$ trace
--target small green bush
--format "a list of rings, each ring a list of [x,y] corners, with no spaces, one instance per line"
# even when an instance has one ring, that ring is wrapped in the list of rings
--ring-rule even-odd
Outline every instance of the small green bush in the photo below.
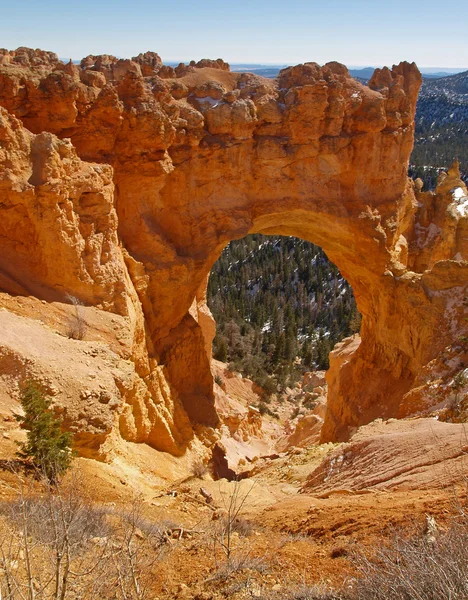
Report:
[[[27,441],[20,444],[20,451],[16,454],[23,459],[30,458],[35,467],[40,471],[49,482],[55,485],[71,465],[72,456],[72,435],[68,432],[63,432],[61,428],[62,421],[56,418],[50,408],[51,402],[42,387],[32,380],[28,380],[24,385],[21,391],[20,401],[25,415],[15,415],[16,419],[27,432]]]

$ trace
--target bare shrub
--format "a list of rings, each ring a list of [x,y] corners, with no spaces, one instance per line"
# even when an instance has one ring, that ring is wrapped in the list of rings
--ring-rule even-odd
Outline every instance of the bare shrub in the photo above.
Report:
[[[223,510],[220,518],[215,521],[211,533],[211,539],[213,556],[216,567],[216,572],[212,580],[226,579],[231,573],[245,569],[264,571],[267,567],[267,563],[264,557],[253,556],[250,543],[245,539],[253,532],[253,525],[241,515],[244,510],[255,483],[249,486],[243,486],[240,481],[235,481],[230,493],[223,500]],[[222,560],[218,559],[221,553]]]
[[[117,588],[120,593],[118,597],[127,600],[144,600],[151,597],[150,587],[154,579],[153,568],[162,557],[167,540],[164,528],[146,518],[143,501],[139,498],[134,498],[128,511],[117,515],[118,519],[114,527],[111,561],[113,569],[111,571],[112,575],[108,579],[108,587],[107,592],[111,594],[113,589]]]
[[[350,598],[357,600],[436,600],[443,599],[460,600],[468,598],[468,520],[461,514],[459,519],[455,520],[448,531],[434,535],[420,532],[406,539],[403,535],[397,535],[387,547],[380,548],[374,557],[370,558],[360,555],[355,562],[361,576],[355,584]]]
[[[223,517],[219,519],[215,528],[214,543],[215,552],[218,545],[224,554],[229,564],[233,550],[233,534],[236,533],[236,526],[239,526],[242,511],[245,507],[248,498],[255,484],[253,484],[246,490],[242,490],[241,481],[236,481],[230,494],[224,502],[224,507],[225,513]]]
[[[191,471],[192,475],[198,478],[202,478],[207,474],[208,470],[208,468],[206,464],[200,459],[197,459],[192,462],[191,467]]]
[[[75,491],[71,495],[69,489],[66,491],[62,490],[60,494],[52,493],[30,496],[20,496],[16,501],[0,504],[0,514],[8,519],[11,523],[19,529],[22,523],[23,513],[30,522],[28,529],[31,537],[42,544],[50,545],[54,543],[55,529],[53,525],[53,519],[58,511],[61,515],[61,520],[59,527],[63,530],[66,526],[68,541],[73,545],[79,545],[85,543],[91,538],[109,536],[110,530],[105,518],[107,513],[92,506],[87,500],[85,495]]]
[[[97,598],[117,600],[145,600],[153,597],[150,588],[155,579],[154,567],[167,549],[171,548],[165,527],[146,518],[142,501],[136,498],[125,512],[93,507],[78,480],[72,480],[67,486],[53,486],[25,480],[18,476],[17,499],[13,502],[0,504],[0,599],[5,600],[62,600],[84,598]]]
[[[86,334],[87,328],[86,319],[85,321],[83,306],[79,299],[73,296],[68,297],[74,308],[74,313],[69,317],[69,321],[67,327],[67,336],[72,339],[79,340],[83,340]]]
[[[29,600],[51,598],[63,600],[78,592],[84,596],[99,593],[99,579],[97,575],[101,567],[101,562],[107,550],[107,544],[90,556],[88,549],[92,538],[104,531],[102,515],[95,512],[83,491],[76,482],[65,488],[43,484],[28,483],[18,477],[17,499],[13,502],[2,504],[0,513],[1,517],[0,538],[1,598],[11,600],[25,598]]]

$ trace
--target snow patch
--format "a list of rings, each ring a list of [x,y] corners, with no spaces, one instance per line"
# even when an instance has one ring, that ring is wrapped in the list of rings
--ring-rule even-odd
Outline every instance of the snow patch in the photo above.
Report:
[[[464,197],[465,195],[465,194],[462,188],[460,187],[453,189],[451,193],[454,200],[460,199]]]
[[[416,242],[417,247],[421,249],[427,246],[432,244],[441,233],[441,228],[434,223],[430,223],[428,227],[424,227],[419,224],[421,223],[415,223],[415,231],[417,237]]]
[[[457,206],[456,209],[458,213],[462,216],[468,216],[468,196],[465,201]]]
[[[208,104],[212,107],[214,107],[222,103],[222,100],[217,100],[209,96],[204,96],[206,97],[197,97],[196,100],[201,104]]]
[[[451,192],[453,201],[448,208],[456,211],[460,216],[464,217],[468,217],[468,197],[462,187],[458,187],[451,190]]]

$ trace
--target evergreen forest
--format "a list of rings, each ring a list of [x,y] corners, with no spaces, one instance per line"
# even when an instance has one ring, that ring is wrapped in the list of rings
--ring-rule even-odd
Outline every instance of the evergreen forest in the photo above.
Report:
[[[337,342],[359,329],[360,321],[351,287],[319,247],[297,238],[254,234],[230,243],[212,269],[208,287],[208,302],[217,323],[217,333],[213,346],[214,358],[230,364],[231,368],[253,379],[269,393],[293,384],[305,370],[328,368],[328,354]]]

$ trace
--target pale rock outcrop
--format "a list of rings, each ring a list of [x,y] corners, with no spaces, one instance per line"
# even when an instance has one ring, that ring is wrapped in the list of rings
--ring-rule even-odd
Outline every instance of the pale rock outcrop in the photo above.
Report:
[[[275,446],[277,451],[284,452],[294,447],[303,448],[320,443],[322,429],[327,409],[327,396],[328,388],[325,376],[326,371],[314,371],[304,373],[302,380],[296,392],[291,394],[292,404],[295,408]]]
[[[126,282],[126,270],[118,244],[117,219],[113,198],[112,167],[105,165],[84,163],[77,156],[70,140],[61,140],[46,132],[35,136],[26,131],[19,121],[0,108],[0,164],[4,167],[0,173],[0,187],[2,200],[0,274],[3,291],[16,293],[20,290],[30,294],[58,300],[73,296],[86,303],[122,314],[128,314],[129,297]]]
[[[349,443],[341,444],[323,460],[321,464],[310,474],[302,490],[320,497],[327,497],[334,494],[348,494],[380,491],[422,489],[446,489],[460,481],[466,469],[466,453],[468,449],[464,424],[449,424],[426,418],[403,421],[378,419],[365,427],[360,428]]]
[[[215,375],[215,407],[220,419],[220,437],[217,443],[218,452],[222,454],[224,465],[236,473],[250,471],[254,465],[254,461],[261,456],[270,455],[275,451],[275,442],[282,429],[279,424],[263,419],[258,407],[263,395],[263,390],[250,380],[237,373],[230,372],[223,363],[213,360],[211,365]]]

